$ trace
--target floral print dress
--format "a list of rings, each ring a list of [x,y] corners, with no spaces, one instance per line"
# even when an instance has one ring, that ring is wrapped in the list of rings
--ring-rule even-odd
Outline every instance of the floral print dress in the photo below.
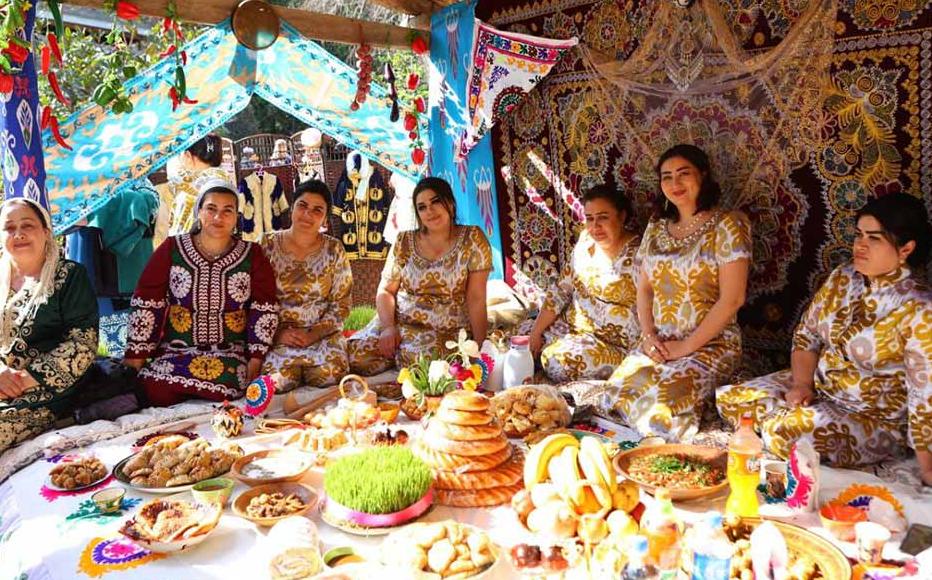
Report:
[[[14,328],[7,324],[13,334],[2,343],[8,345],[0,350],[0,362],[10,368],[28,371],[39,384],[14,399],[0,399],[0,453],[12,446],[49,429],[57,416],[68,408],[69,400],[77,383],[94,361],[98,345],[98,310],[96,298],[89,278],[82,265],[67,260],[61,260],[56,271],[52,295],[37,310],[33,318]],[[29,289],[23,289],[13,295],[7,311],[0,314],[14,321],[29,298]]]
[[[817,353],[819,357],[814,379],[815,401],[808,406],[792,407],[784,402],[785,392],[791,388],[792,378],[788,369],[738,384],[721,387],[717,393],[717,407],[725,418],[735,424],[745,412],[752,415],[768,449],[785,458],[795,440],[808,439],[826,462],[841,466],[854,466],[873,463],[896,456],[907,446],[917,450],[932,451],[932,295],[914,279],[906,265],[889,274],[869,280],[849,264],[837,268],[818,291],[795,331],[792,349]]]
[[[286,250],[283,243],[284,231],[266,235],[262,246],[276,274],[281,326],[306,329],[323,324],[329,329],[329,333],[307,349],[277,345],[267,354],[263,369],[265,373],[280,372],[286,379],[285,384],[278,386],[281,392],[303,384],[318,387],[334,384],[348,372],[349,364],[346,349],[346,341],[342,333],[344,321],[351,308],[352,270],[341,241],[325,235],[322,247],[302,260],[295,260]]]
[[[467,278],[471,272],[492,270],[491,248],[480,228],[473,226],[457,226],[454,243],[446,254],[435,260],[428,260],[419,254],[416,247],[416,231],[403,232],[392,247],[382,273],[382,280],[401,283],[396,295],[396,324],[401,335],[401,343],[394,361],[384,359],[379,350],[380,322],[377,315],[368,326],[351,337],[348,343],[351,370],[360,374],[371,375],[384,371],[396,364],[400,367],[410,365],[419,355],[442,354],[446,352],[445,342],[456,338],[459,328],[470,329],[466,303]]]
[[[638,346],[609,377],[610,386],[598,403],[601,408],[609,407],[643,435],[657,435],[674,442],[689,440],[697,433],[702,412],[707,400],[711,400],[715,388],[729,381],[740,363],[741,351],[741,335],[736,320],[732,319],[719,335],[688,356],[656,364]],[[661,340],[684,340],[697,328],[719,298],[719,266],[742,259],[750,259],[752,243],[750,221],[739,211],[717,211],[693,233],[678,240],[668,233],[668,220],[652,221],[646,230],[637,256],[641,269],[648,277],[653,290],[652,312],[657,333]]]
[[[245,389],[246,365],[249,358],[263,358],[271,345],[278,326],[278,310],[274,272],[258,244],[235,239],[232,248],[214,260],[208,260],[196,247],[190,233],[168,239],[156,250],[143,273],[131,302],[126,358],[151,359],[139,372],[139,377],[151,401],[156,404],[170,404],[191,397],[218,401],[242,397]]]
[[[564,272],[558,287],[548,295],[543,307],[561,315],[544,334],[544,347],[541,353],[541,362],[548,377],[558,383],[586,379],[606,379],[622,362],[629,349],[637,342],[640,332],[637,320],[636,301],[635,259],[640,239],[635,237],[628,241],[613,261],[599,251],[595,242],[584,231],[575,247],[570,265]]]

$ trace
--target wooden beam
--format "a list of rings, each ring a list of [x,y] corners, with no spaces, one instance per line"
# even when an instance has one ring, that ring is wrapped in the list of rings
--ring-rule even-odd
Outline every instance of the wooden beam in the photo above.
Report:
[[[410,37],[414,34],[420,34],[429,43],[429,34],[424,34],[425,29],[412,28],[296,9],[272,5],[275,11],[281,19],[286,21],[308,38],[349,44],[359,44],[360,37],[373,46],[396,49],[410,49]],[[231,16],[234,9],[241,0],[198,0],[177,2],[179,20],[193,23],[213,25]],[[167,0],[135,0],[142,15],[160,18],[164,17]],[[104,0],[66,0],[70,4],[99,8],[103,8]]]
[[[437,7],[429,0],[373,0],[374,3],[402,13],[413,15],[429,14]]]

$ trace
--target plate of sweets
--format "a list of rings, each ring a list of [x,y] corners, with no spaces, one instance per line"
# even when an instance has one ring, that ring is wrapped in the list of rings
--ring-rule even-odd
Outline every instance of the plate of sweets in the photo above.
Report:
[[[50,489],[58,491],[75,491],[91,487],[105,480],[110,475],[110,471],[97,457],[81,457],[73,460],[61,462],[51,469],[45,485]]]
[[[151,493],[173,493],[187,490],[197,483],[220,476],[228,472],[236,459],[242,455],[242,450],[232,443],[213,448],[206,440],[200,438],[192,440],[171,437],[163,439],[151,445],[144,446],[142,450],[121,460],[114,468],[114,477],[122,483],[139,491]]]
[[[204,504],[180,499],[160,498],[144,503],[132,518],[126,521],[118,532],[147,550],[159,553],[168,553],[181,551],[203,542],[217,526],[222,510],[219,504]]]
[[[432,476],[430,468],[408,448],[403,446],[375,446],[337,459],[328,464],[324,474],[324,490],[326,496],[321,509],[322,520],[331,526],[346,532],[359,535],[383,535],[423,515],[433,504]]]
[[[385,539],[381,547],[381,560],[389,569],[408,572],[414,575],[429,574],[433,577],[480,578],[489,574],[500,558],[500,551],[483,530],[451,520],[438,522],[414,523],[394,532]]]

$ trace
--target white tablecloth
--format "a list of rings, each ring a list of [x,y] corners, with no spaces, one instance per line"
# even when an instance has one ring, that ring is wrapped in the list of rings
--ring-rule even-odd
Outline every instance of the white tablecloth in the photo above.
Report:
[[[67,517],[76,513],[81,503],[90,500],[92,492],[50,499],[39,492],[53,464],[48,459],[39,459],[13,476],[0,487],[0,579],[17,578],[24,572],[30,580],[82,578],[96,574],[112,579],[126,577],[164,580],[176,576],[180,578],[266,578],[269,553],[265,540],[266,530],[238,517],[227,507],[217,528],[202,544],[184,552],[151,561],[137,560],[135,567],[124,569],[78,566],[82,559],[94,558],[88,549],[106,539],[118,537],[117,530],[134,509],[121,516],[102,523],[98,517],[69,521]],[[507,549],[516,543],[533,540],[507,505],[491,509],[460,509],[436,506],[421,520],[434,521],[453,519],[485,529],[495,543]],[[932,501],[913,490],[885,484],[875,477],[861,472],[822,468],[821,500],[826,501],[852,483],[888,485],[905,506],[910,522],[932,524]],[[377,559],[381,538],[348,535],[323,523],[315,509],[311,517],[318,527],[323,550],[339,546],[352,546],[369,559]],[[134,433],[94,444],[80,451],[93,453],[110,467],[131,453],[131,446],[141,433]],[[693,520],[708,509],[723,509],[725,496],[699,502],[677,504],[683,520]],[[791,516],[766,506],[762,512],[808,528],[827,537],[815,513]],[[303,481],[318,490],[322,489],[323,470],[316,468],[310,471]],[[512,578],[515,572],[505,563],[492,570],[488,578]],[[243,443],[246,452],[277,446],[274,441]],[[216,438],[202,416],[196,428],[203,437]],[[156,496],[129,489],[126,498],[145,501]],[[899,535],[888,546],[887,557],[898,555]],[[854,555],[854,545],[835,542],[849,557]],[[247,489],[243,483],[237,483],[233,497]],[[418,431],[417,425],[406,424],[410,434]]]

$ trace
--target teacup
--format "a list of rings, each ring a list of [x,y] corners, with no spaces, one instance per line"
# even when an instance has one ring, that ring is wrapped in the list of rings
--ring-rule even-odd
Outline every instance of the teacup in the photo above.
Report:
[[[222,508],[226,506],[231,496],[235,482],[231,479],[227,478],[215,478],[202,481],[194,485],[192,489],[192,494],[195,500],[201,503],[208,504],[218,503]]]
[[[90,497],[100,513],[115,513],[121,509],[122,500],[126,492],[125,488],[117,487],[111,487],[96,492]]]

